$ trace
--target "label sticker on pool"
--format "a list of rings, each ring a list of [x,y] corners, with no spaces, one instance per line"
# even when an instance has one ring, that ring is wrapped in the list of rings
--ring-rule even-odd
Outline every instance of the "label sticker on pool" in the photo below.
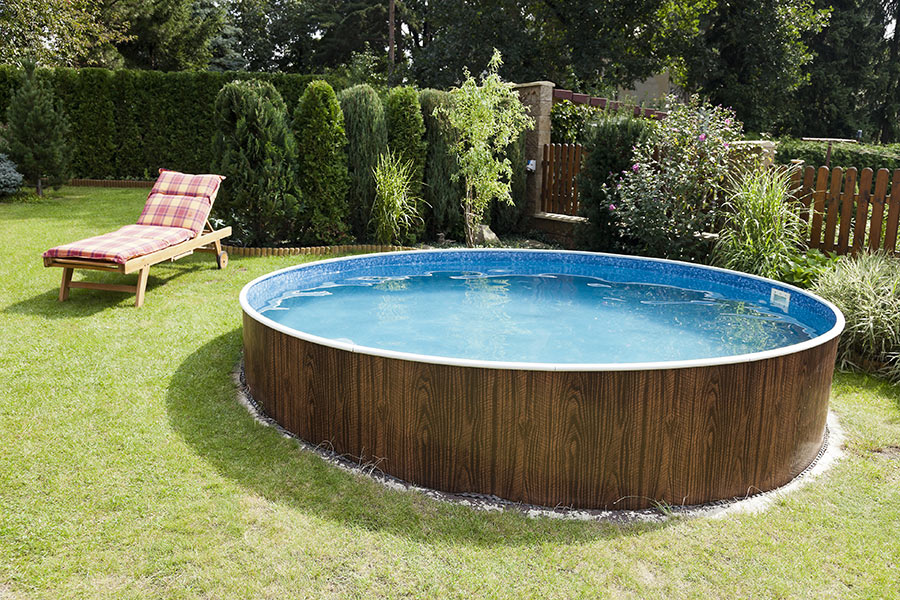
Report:
[[[789,292],[773,288],[771,291],[770,303],[773,307],[778,308],[787,313],[789,307],[791,295]]]

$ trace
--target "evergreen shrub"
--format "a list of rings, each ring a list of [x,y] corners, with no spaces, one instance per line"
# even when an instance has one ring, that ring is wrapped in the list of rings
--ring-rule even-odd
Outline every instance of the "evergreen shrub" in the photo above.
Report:
[[[296,142],[289,123],[286,106],[280,95],[270,83],[259,81],[237,81],[225,85],[217,96],[214,116],[216,127],[212,150],[214,172],[226,176],[214,207],[214,217],[233,228],[232,241],[247,246],[276,246],[289,244],[295,240],[300,209],[297,191],[296,162]]]
[[[347,89],[339,94],[340,103],[344,116],[345,127],[348,143],[348,167],[350,183],[348,197],[351,231],[358,240],[368,239],[368,228],[372,204],[375,198],[375,182],[373,172],[381,155],[387,151],[387,132],[382,101],[372,87],[367,84],[360,84]]]
[[[0,197],[13,195],[17,193],[21,187],[23,180],[23,175],[17,171],[15,163],[8,158],[6,154],[0,154]]]
[[[580,224],[575,228],[575,243],[578,248],[593,251],[617,252],[623,249],[620,226],[616,218],[616,211],[619,203],[617,185],[617,179],[633,165],[632,156],[634,148],[647,142],[656,126],[656,122],[626,114],[602,113],[589,127],[584,137],[584,159],[577,179],[579,198],[580,214],[588,219],[588,223]]]
[[[839,166],[843,168],[854,167],[860,170],[867,167],[876,171],[882,168],[892,170],[900,168],[900,152],[896,146],[869,144],[833,143],[830,165],[834,167]],[[788,164],[793,159],[801,159],[807,165],[817,168],[825,164],[828,142],[811,142],[793,138],[783,138],[778,140],[776,148],[776,161],[782,164]]]
[[[329,245],[345,243],[349,240],[347,193],[348,189],[347,140],[344,129],[344,117],[333,88],[325,80],[317,80],[310,83],[302,96],[294,112],[293,129],[298,145],[298,163],[299,185],[303,199],[300,220],[300,242],[304,245]]]
[[[34,63],[26,63],[23,85],[12,95],[6,111],[7,128],[4,133],[6,150],[20,172],[30,181],[35,183],[37,195],[42,195],[42,179],[47,178],[52,186],[59,186],[68,178],[70,161],[68,139],[70,128],[64,113],[58,108],[52,89],[36,76]]]
[[[408,163],[411,169],[410,192],[416,199],[421,199],[424,175],[426,155],[425,126],[418,94],[412,87],[393,87],[389,92],[384,106],[389,149],[401,163]],[[423,228],[424,221],[419,219],[417,227],[410,231],[411,236],[406,242],[413,242],[424,233]],[[421,207],[417,210],[421,215]]]
[[[426,147],[424,184],[425,216],[427,235],[434,240],[440,233],[448,238],[459,239],[464,235],[464,220],[462,210],[462,200],[466,194],[463,185],[455,176],[459,169],[454,146],[457,135],[443,113],[435,114],[435,109],[439,107],[449,108],[450,97],[448,92],[430,89],[420,91],[419,98],[425,126]]]
[[[518,230],[526,207],[526,178],[527,174],[525,168],[525,134],[523,133],[505,149],[505,156],[509,161],[512,167],[511,190],[512,203],[496,202],[492,204],[490,227],[496,234],[508,234]]]

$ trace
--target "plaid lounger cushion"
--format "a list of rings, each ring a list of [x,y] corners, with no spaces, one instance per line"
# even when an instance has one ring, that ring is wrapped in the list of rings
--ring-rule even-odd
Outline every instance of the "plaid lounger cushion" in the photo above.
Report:
[[[138,225],[128,225],[114,232],[85,239],[53,248],[45,252],[42,256],[52,258],[77,258],[111,262],[122,264],[133,258],[157,251],[195,237],[195,232],[184,228]]]
[[[146,225],[183,228],[199,234],[203,228],[223,177],[218,175],[193,175],[160,169],[160,175],[151,191],[142,213],[137,221],[137,225]]]

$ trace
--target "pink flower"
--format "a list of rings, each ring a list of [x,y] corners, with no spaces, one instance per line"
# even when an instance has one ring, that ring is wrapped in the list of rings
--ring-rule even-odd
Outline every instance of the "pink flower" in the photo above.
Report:
[[[732,123],[732,119],[730,118],[726,118],[724,122],[726,126],[730,126]]]
[[[634,164],[632,167],[632,171],[635,172],[637,172],[639,169],[639,164]]]
[[[701,134],[698,138],[699,141],[705,141],[706,137],[707,137],[706,134]]]
[[[614,204],[610,204],[609,206],[609,210],[612,211],[616,210],[616,206]]]
[[[731,145],[727,142],[724,142],[724,146],[725,148],[729,148],[730,146]]]

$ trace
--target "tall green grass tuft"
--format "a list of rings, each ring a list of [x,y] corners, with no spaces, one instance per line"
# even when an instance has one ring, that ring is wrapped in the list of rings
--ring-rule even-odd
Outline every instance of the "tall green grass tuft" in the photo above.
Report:
[[[791,268],[791,263],[800,253],[807,239],[808,227],[791,204],[790,193],[790,171],[786,169],[753,167],[744,171],[732,181],[731,192],[725,205],[725,220],[713,252],[713,261],[717,265],[770,278],[779,278]]]
[[[414,229],[422,224],[422,218],[418,212],[417,206],[421,201],[413,191],[413,181],[416,169],[412,162],[402,160],[399,155],[389,152],[380,157],[372,173],[376,187],[375,200],[372,206],[370,223],[376,242],[382,244],[401,244]]]
[[[900,380],[900,297],[900,262],[882,253],[862,254],[837,262],[834,268],[821,275],[814,286],[812,291],[834,303],[844,314],[846,325],[839,342],[838,364],[843,368],[851,367],[871,371],[879,371],[896,382]]]

